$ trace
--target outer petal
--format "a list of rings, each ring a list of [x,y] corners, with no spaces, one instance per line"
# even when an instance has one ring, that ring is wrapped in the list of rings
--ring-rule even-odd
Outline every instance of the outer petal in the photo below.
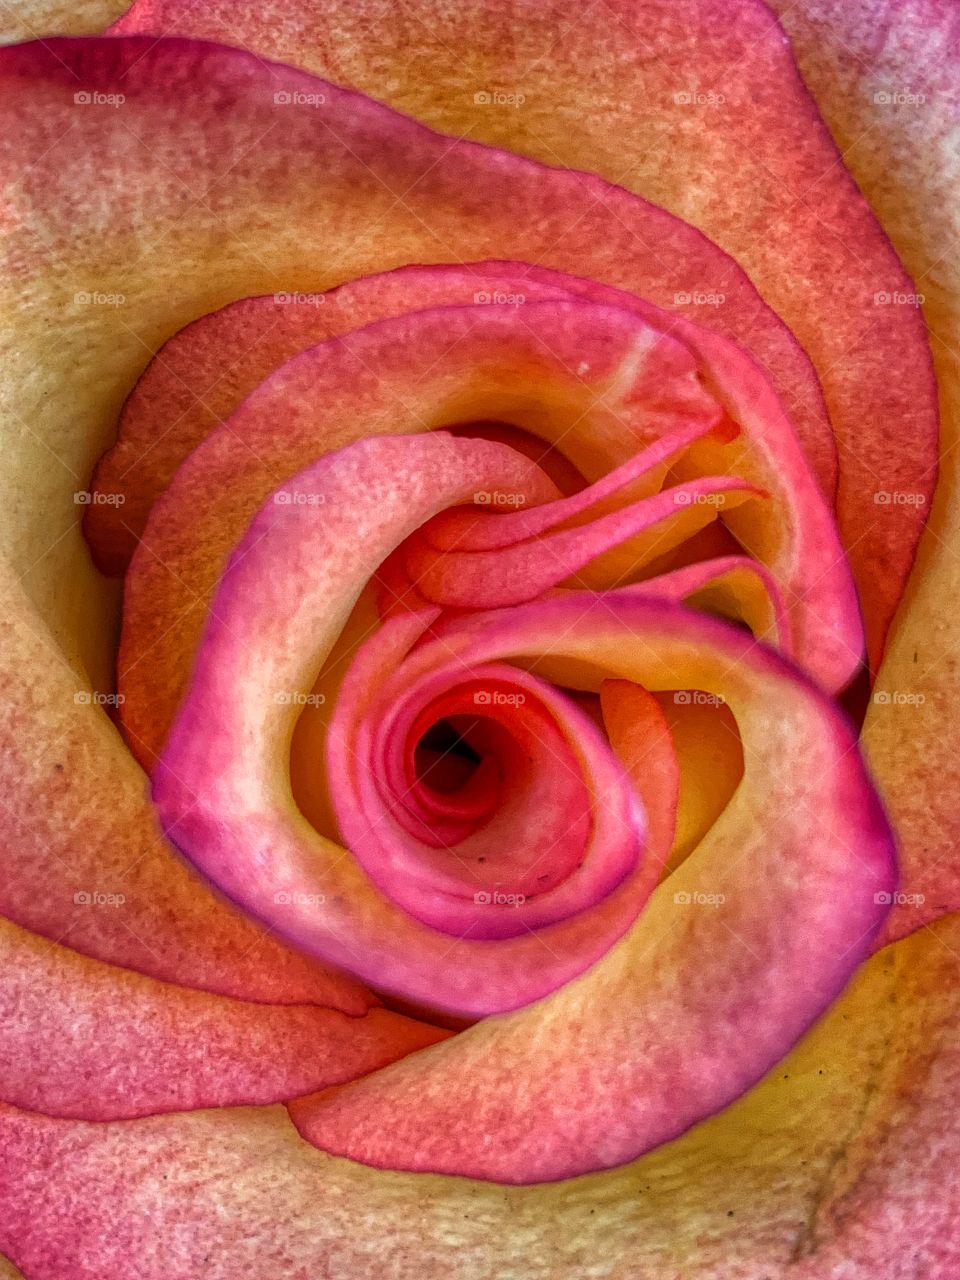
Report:
[[[94,35],[102,32],[107,25],[119,18],[128,7],[126,0],[20,0],[16,7],[5,10],[0,21],[0,44],[9,44],[36,39],[51,35]]]
[[[960,1143],[956,1107],[944,1104],[950,1080],[915,1064],[918,1049],[941,1041],[956,1021],[955,920],[876,955],[794,1052],[750,1094],[676,1141],[617,1171],[539,1187],[505,1187],[434,1176],[380,1172],[327,1156],[300,1141],[280,1110],[214,1111],[101,1125],[56,1121],[4,1109],[0,1185],[8,1210],[0,1228],[0,1245],[35,1280],[168,1280],[172,1276],[233,1280],[249,1271],[263,1280],[375,1274],[385,1280],[431,1280],[449,1277],[453,1256],[458,1278],[481,1280],[508,1274],[536,1280],[589,1273],[603,1259],[614,1275],[639,1280],[783,1280],[836,1277],[845,1270],[857,1280],[952,1280],[958,1260],[950,1215],[960,1210],[955,1168]],[[889,1210],[904,1225],[883,1259],[831,1258],[817,1271],[821,1232],[845,1217],[857,1250],[867,1242],[857,1181],[865,1162],[875,1165]],[[930,1158],[919,1166],[911,1133],[926,1134],[937,1134]],[[919,1209],[924,1214],[917,1234],[909,1227]]]
[[[888,937],[896,937],[945,911],[960,907],[960,820],[955,796],[960,792],[960,766],[955,748],[960,710],[957,698],[960,616],[954,604],[960,591],[960,454],[956,448],[960,433],[960,269],[957,188],[960,183],[960,12],[946,0],[916,0],[895,4],[863,0],[852,6],[829,0],[806,0],[798,6],[783,6],[783,20],[797,46],[799,60],[854,173],[876,208],[923,295],[940,389],[944,425],[943,472],[926,537],[888,659],[876,680],[876,693],[886,696],[869,708],[863,739],[901,840],[904,870],[903,895],[891,913]]]
[[[0,880],[0,911],[26,927],[71,946],[88,955],[164,979],[248,999],[324,1004],[350,1014],[361,1014],[375,999],[351,978],[327,970],[283,945],[220,900],[178,859],[164,841],[146,791],[146,777],[133,760],[102,706],[94,705],[89,683],[70,668],[44,623],[33,613],[22,589],[6,566],[0,566],[3,662],[0,719],[0,839],[3,845],[4,872]],[[123,895],[122,907],[111,909],[97,904],[96,895]]]
[[[356,1018],[321,1008],[246,1003],[174,986],[90,960],[0,920],[0,1096],[7,1102],[53,1115],[99,1120],[205,1107],[279,1101],[301,1091],[308,1079],[314,1088],[346,1081],[444,1037],[444,1032],[378,1008]],[[105,909],[122,910],[122,904],[104,903]]]

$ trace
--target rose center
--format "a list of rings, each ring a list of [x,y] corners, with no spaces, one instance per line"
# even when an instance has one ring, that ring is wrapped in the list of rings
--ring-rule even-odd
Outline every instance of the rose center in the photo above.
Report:
[[[443,717],[424,733],[415,747],[415,770],[417,781],[426,788],[444,795],[452,794],[463,789],[475,775],[483,757],[470,743],[470,726],[457,727],[456,719]]]

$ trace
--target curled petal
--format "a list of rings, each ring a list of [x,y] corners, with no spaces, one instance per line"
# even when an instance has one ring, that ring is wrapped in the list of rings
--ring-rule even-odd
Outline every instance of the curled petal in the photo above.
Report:
[[[782,1055],[833,999],[866,954],[887,912],[896,880],[893,838],[861,762],[852,729],[831,702],[788,664],[730,627],[660,601],[614,597],[589,611],[574,595],[450,624],[436,640],[410,655],[403,677],[413,681],[436,660],[520,661],[567,684],[592,687],[611,675],[654,689],[697,687],[730,704],[744,739],[745,777],[724,812],[692,855],[660,886],[629,935],[588,972],[530,1008],[478,1024],[448,1043],[294,1110],[302,1132],[326,1150],[377,1165],[519,1182],[556,1179],[623,1162],[673,1137],[744,1092]],[[577,1086],[590,1063],[590,1094]]]
[[[628,680],[604,680],[599,691],[603,719],[612,750],[623,763],[644,805],[649,821],[648,838],[650,855],[659,867],[666,862],[676,834],[681,772],[669,725],[656,699],[640,686]]]
[[[119,662],[120,715],[135,755],[150,769],[186,688],[201,627],[226,556],[259,506],[281,482],[326,449],[340,448],[365,435],[431,429],[473,418],[508,420],[556,444],[600,491],[562,503],[558,514],[594,511],[610,498],[634,498],[637,484],[660,483],[669,460],[700,447],[713,474],[735,463],[745,479],[681,480],[675,494],[654,494],[572,530],[545,531],[534,552],[499,548],[491,571],[530,596],[618,542],[632,565],[631,534],[666,512],[688,532],[713,518],[718,508],[700,497],[724,496],[731,525],[744,509],[732,510],[743,494],[762,488],[771,493],[770,515],[742,521],[735,530],[782,583],[791,617],[791,642],[827,686],[843,684],[861,660],[862,633],[852,580],[825,505],[775,395],[756,369],[743,374],[741,443],[736,424],[719,421],[717,401],[702,388],[704,376],[687,347],[665,332],[663,315],[642,319],[622,308],[561,300],[526,304],[520,317],[498,307],[438,308],[388,320],[315,347],[286,362],[249,395],[237,411],[190,455],[154,508],[127,577]],[[492,489],[471,495],[477,503],[524,496]],[[487,589],[466,602],[482,606],[503,596]],[[510,554],[529,560],[510,571]],[[547,555],[553,537],[567,548]]]
[[[410,648],[410,619],[402,618],[387,626],[358,656],[344,684],[328,742],[330,783],[343,838],[376,885],[413,916],[457,937],[507,938],[563,920],[604,900],[643,860],[643,872],[633,877],[632,894],[651,891],[658,871],[644,849],[648,814],[596,726],[573,702],[529,674],[495,664],[438,666],[398,695],[391,674]],[[419,777],[410,746],[436,723],[461,724],[463,739],[484,754],[471,784],[457,791],[458,808],[431,789],[429,773]],[[661,840],[658,856],[661,864],[669,847]]]
[[[592,963],[627,929],[656,880],[659,868],[644,858],[595,908],[520,936],[489,940],[453,937],[420,922],[376,892],[360,867],[311,827],[293,805],[285,755],[297,704],[290,694],[310,689],[361,588],[388,552],[436,512],[491,487],[523,493],[533,502],[553,495],[553,488],[534,465],[503,444],[462,440],[437,432],[418,437],[372,438],[323,459],[297,477],[283,493],[302,495],[303,501],[270,502],[263,508],[236,549],[216,595],[189,691],[151,782],[164,831],[195,865],[247,909],[310,951],[406,999],[467,1017],[519,1006],[552,990]]]

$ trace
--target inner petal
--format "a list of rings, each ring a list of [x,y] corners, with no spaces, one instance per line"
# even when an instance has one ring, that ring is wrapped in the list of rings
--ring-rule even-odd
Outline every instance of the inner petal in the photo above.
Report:
[[[494,663],[466,672],[460,663],[440,667],[412,686],[374,700],[353,725],[353,707],[374,670],[390,666],[383,659],[404,619],[396,619],[362,649],[344,685],[328,748],[328,765],[340,826],[352,851],[384,893],[422,921],[451,933],[468,929],[473,937],[508,937],[579,912],[614,891],[642,855],[646,822],[642,805],[594,721],[563,694],[522,671]],[[430,785],[430,771],[438,768],[438,745],[442,756],[455,756],[439,787]]]

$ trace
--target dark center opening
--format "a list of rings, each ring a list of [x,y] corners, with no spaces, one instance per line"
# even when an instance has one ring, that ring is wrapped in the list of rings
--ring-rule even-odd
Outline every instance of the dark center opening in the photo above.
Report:
[[[463,788],[473,777],[482,760],[481,756],[470,744],[452,720],[444,718],[439,720],[426,731],[415,747],[415,767],[418,781],[435,792],[450,794]]]

